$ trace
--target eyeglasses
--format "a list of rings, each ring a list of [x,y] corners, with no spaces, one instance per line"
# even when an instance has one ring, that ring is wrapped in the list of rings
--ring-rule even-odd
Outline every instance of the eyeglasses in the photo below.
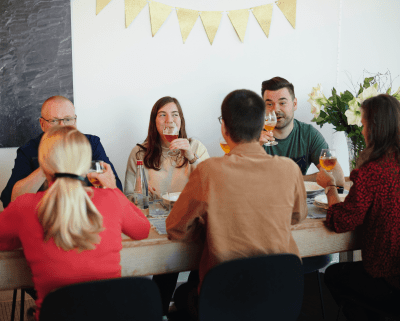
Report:
[[[57,125],[62,121],[64,125],[68,126],[69,125],[74,125],[76,122],[77,116],[73,117],[70,117],[62,119],[56,119],[48,120],[42,117],[39,118],[41,118],[47,122],[49,123],[49,125],[53,126]]]
[[[221,125],[222,123],[222,116],[219,116],[218,119],[220,123]]]

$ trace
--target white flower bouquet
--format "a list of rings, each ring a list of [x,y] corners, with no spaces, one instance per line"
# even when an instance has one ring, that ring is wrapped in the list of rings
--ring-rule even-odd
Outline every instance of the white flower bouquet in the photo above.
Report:
[[[324,95],[320,83],[309,95],[310,99],[308,101],[311,105],[311,112],[315,117],[311,120],[321,127],[324,123],[331,123],[336,131],[345,131],[348,141],[350,140],[349,152],[354,152],[354,155],[348,155],[351,159],[350,169],[353,169],[358,155],[366,146],[362,135],[361,112],[360,107],[364,100],[379,95],[380,79],[383,76],[388,77],[389,72],[385,74],[378,74],[373,77],[369,77],[365,78],[363,84],[360,84],[358,92],[355,97],[348,89],[339,95],[334,87],[332,90],[332,96],[327,99]],[[392,96],[400,101],[400,87]],[[391,94],[391,87],[382,93]]]

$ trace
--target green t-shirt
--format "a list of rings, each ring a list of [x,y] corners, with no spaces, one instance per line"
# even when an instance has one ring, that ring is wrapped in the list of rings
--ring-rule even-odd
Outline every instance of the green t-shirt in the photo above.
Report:
[[[305,175],[311,163],[319,164],[319,158],[321,150],[329,148],[324,138],[320,132],[311,125],[299,121],[294,118],[294,126],[292,131],[286,139],[276,139],[279,145],[271,146],[264,146],[264,148],[268,154],[272,155],[285,156],[290,158],[297,163],[301,170],[303,175]]]

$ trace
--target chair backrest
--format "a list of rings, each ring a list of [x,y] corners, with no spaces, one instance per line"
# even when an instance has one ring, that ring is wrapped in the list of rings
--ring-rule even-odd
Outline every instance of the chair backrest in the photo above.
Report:
[[[283,320],[296,320],[301,310],[303,297],[303,272],[300,259],[296,255],[288,254],[279,254],[241,259],[225,262],[213,268],[206,274],[201,288],[199,300],[199,313],[200,321],[227,320],[231,321]]]
[[[60,288],[49,293],[45,298],[41,308],[39,317],[40,321],[64,321],[68,320],[79,321],[107,321],[133,320],[148,321],[162,321],[162,308],[160,295],[156,284],[149,279],[137,277],[124,277],[126,278],[110,279],[74,284]]]

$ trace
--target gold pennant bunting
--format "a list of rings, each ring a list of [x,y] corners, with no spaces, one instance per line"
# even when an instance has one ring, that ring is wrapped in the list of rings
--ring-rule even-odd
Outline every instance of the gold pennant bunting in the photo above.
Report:
[[[96,15],[99,14],[102,9],[104,9],[104,7],[112,0],[96,0]]]
[[[268,5],[264,5],[253,8],[252,11],[254,16],[267,37],[269,36],[269,32],[272,18],[273,4],[266,4]]]
[[[125,0],[125,15],[126,29],[141,11],[145,6],[146,6],[147,2],[146,0]]]
[[[211,45],[212,45],[213,42],[219,26],[222,16],[221,11],[204,11],[200,13],[200,14],[202,22]]]
[[[160,3],[151,1],[149,4],[150,16],[151,27],[152,31],[152,36],[154,37],[162,25],[168,17],[173,7]]]
[[[249,15],[249,11],[248,9],[245,9],[241,10],[236,10],[228,12],[228,15],[231,22],[241,42],[244,42],[244,39],[246,31]]]
[[[295,28],[296,18],[296,0],[281,0],[276,2],[277,5],[285,16],[292,26],[294,28]]]
[[[199,13],[198,11],[187,9],[180,8],[176,8],[177,12],[178,19],[182,37],[183,42],[184,44],[186,40],[193,27],[197,20]]]

